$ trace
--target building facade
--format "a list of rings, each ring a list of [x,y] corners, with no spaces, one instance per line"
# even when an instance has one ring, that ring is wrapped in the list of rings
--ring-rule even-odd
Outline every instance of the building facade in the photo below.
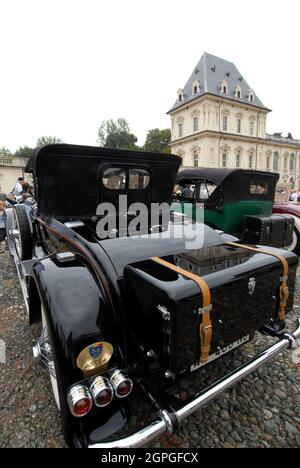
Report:
[[[24,171],[26,163],[26,159],[10,156],[0,156],[0,183],[1,191],[7,194],[11,192],[15,185],[18,177],[24,176]]]
[[[300,188],[300,140],[293,139],[291,135],[285,138],[280,134],[270,135],[266,133],[267,116],[270,110],[264,106],[253,90],[244,79],[234,64],[209,54],[204,53],[184,88],[179,89],[177,99],[172,109],[168,113],[171,118],[171,152],[182,157],[184,166],[208,167],[246,168],[277,172],[280,174],[280,180],[285,183],[290,182],[294,188]]]

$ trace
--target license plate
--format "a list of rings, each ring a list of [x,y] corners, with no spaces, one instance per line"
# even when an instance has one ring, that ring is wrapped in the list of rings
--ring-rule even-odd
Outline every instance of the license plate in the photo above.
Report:
[[[193,365],[191,367],[190,371],[193,372],[206,365],[224,355],[244,344],[250,340],[250,335],[248,335],[244,337],[222,348],[221,348],[215,353],[209,356],[208,360],[204,363]]]

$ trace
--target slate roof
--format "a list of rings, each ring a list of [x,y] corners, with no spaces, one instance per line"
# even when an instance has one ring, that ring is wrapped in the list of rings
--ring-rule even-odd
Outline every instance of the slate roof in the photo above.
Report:
[[[217,96],[221,96],[239,102],[259,107],[269,111],[270,109],[266,108],[254,92],[254,101],[250,103],[247,97],[250,89],[252,89],[245,80],[234,64],[221,58],[215,56],[204,52],[188,81],[183,89],[184,91],[184,100],[180,103],[178,98],[174,105],[169,111],[170,112],[196,99],[200,96],[209,93]],[[227,95],[222,94],[220,90],[220,85],[223,80],[226,80],[228,84],[228,90]],[[194,96],[192,86],[195,80],[200,80],[200,91]],[[235,97],[235,89],[237,85],[240,85],[242,90],[241,98]]]

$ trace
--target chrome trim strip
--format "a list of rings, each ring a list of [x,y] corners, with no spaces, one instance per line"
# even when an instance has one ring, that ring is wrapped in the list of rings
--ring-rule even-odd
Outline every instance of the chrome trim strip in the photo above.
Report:
[[[71,229],[74,228],[79,227],[83,227],[84,225],[85,224],[81,221],[71,221],[69,222],[65,222],[64,225],[69,228]]]
[[[227,390],[253,372],[258,368],[280,354],[283,350],[291,348],[291,338],[296,339],[300,339],[300,319],[297,319],[297,328],[292,334],[286,333],[278,342],[262,352],[245,364],[214,384],[207,390],[196,395],[180,409],[175,414],[179,422],[183,420],[205,405],[223,392]],[[130,436],[115,440],[99,442],[99,443],[90,444],[88,448],[95,448],[99,449],[108,448],[119,448],[142,447],[163,434],[168,431],[167,422],[161,417],[153,421],[148,425]]]

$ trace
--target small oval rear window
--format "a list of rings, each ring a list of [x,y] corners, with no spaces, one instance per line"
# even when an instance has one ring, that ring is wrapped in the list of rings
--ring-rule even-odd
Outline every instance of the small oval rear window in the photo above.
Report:
[[[266,195],[268,192],[268,183],[264,181],[254,180],[256,181],[251,181],[250,188],[250,193],[253,194],[257,194]]]
[[[113,167],[106,169],[103,173],[102,178],[102,182],[105,188],[113,190],[122,190],[126,188],[126,173],[124,168],[118,168]]]
[[[113,190],[142,190],[147,188],[150,182],[150,174],[146,169],[142,168],[123,168],[112,167],[105,169],[102,175],[102,182],[105,188]]]

